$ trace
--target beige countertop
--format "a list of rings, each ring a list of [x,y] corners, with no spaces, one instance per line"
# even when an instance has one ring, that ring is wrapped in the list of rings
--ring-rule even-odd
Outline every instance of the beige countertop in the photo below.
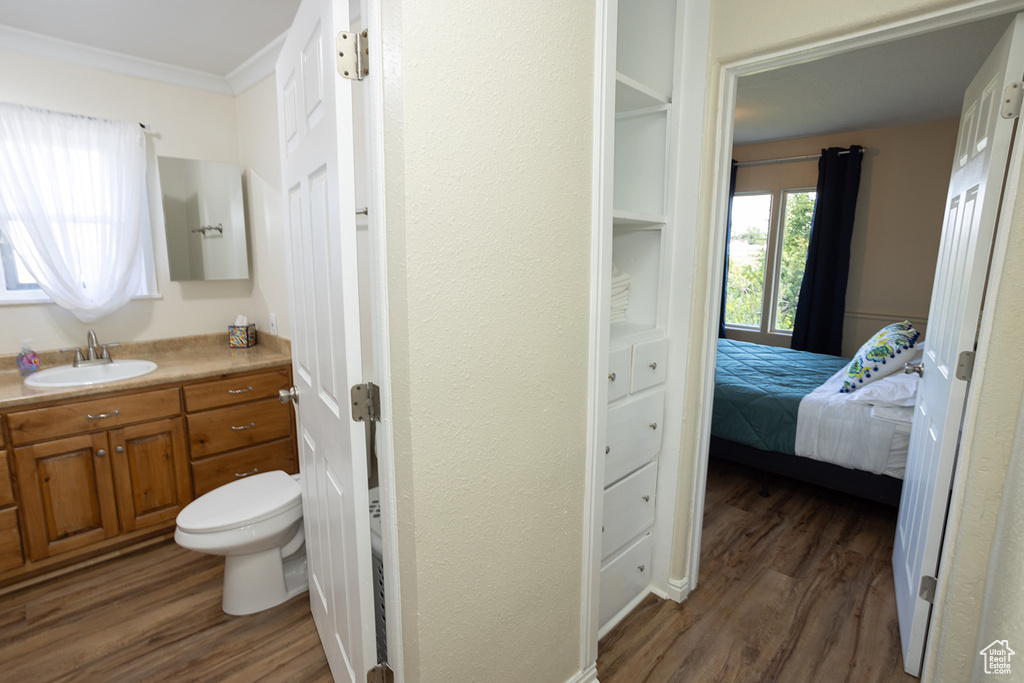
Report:
[[[257,346],[245,349],[229,348],[228,334],[222,333],[124,344],[110,351],[114,359],[145,359],[157,363],[158,368],[149,374],[123,381],[78,387],[50,389],[39,389],[27,386],[17,369],[14,355],[0,356],[0,410],[57,400],[92,396],[114,391],[133,390],[191,381],[236,372],[244,372],[288,365],[291,361],[289,341],[260,332]],[[63,354],[58,351],[38,351],[41,369],[70,364],[72,354]]]

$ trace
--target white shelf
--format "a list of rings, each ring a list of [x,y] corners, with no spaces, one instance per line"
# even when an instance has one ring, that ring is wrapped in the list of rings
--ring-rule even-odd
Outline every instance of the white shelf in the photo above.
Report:
[[[676,24],[676,0],[632,0],[628,2],[619,2],[617,27],[617,58],[616,71],[644,84],[656,92],[671,93],[673,86],[674,66],[675,58],[674,47]]]
[[[664,94],[624,74],[616,72],[615,113],[621,113],[645,109],[670,104],[671,100],[668,94]]]
[[[634,214],[661,215],[665,214],[667,127],[668,116],[666,111],[656,111],[646,115],[632,118],[617,120],[615,124],[613,209],[618,212]]]
[[[658,230],[623,231],[614,235],[612,258],[614,264],[622,271],[630,275],[629,300],[625,323],[615,323],[616,332],[627,332],[631,334],[644,330],[653,329],[658,325],[658,301],[661,276],[661,251],[662,231]]]
[[[665,226],[666,217],[662,215],[613,210],[613,227],[619,229],[659,229]]]

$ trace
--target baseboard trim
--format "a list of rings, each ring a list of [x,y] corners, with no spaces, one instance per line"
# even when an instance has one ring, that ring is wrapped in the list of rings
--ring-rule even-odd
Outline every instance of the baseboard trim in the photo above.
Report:
[[[606,623],[600,626],[598,634],[598,641],[602,638],[630,613],[637,605],[654,590],[649,586],[633,599]]]
[[[567,681],[566,683],[598,683],[596,662],[591,664],[588,668],[578,673]]]
[[[678,580],[674,579],[670,579],[667,586],[666,597],[678,603],[683,601],[688,595],[690,591],[689,581],[688,576]]]

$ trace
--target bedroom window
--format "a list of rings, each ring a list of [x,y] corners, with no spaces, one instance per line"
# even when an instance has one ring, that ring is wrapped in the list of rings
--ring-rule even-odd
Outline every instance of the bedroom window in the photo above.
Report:
[[[733,200],[726,305],[726,326],[768,334],[791,334],[805,265],[816,192],[808,189],[789,189],[771,192],[737,194]]]

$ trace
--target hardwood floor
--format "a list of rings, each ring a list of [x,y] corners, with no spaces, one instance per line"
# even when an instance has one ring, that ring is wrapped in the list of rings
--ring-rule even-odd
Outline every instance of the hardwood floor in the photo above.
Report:
[[[760,498],[760,476],[750,469],[712,460],[708,473],[699,585],[681,605],[651,595],[599,642],[598,677],[602,683],[721,681],[818,681],[862,683],[918,680],[903,671],[890,560],[897,510],[779,477],[772,477],[770,498]]]
[[[191,552],[168,541],[131,554],[0,596],[0,679],[7,681],[240,681],[332,681],[329,670],[310,612],[306,593],[263,613],[240,617],[227,616],[220,609],[223,558]]]

